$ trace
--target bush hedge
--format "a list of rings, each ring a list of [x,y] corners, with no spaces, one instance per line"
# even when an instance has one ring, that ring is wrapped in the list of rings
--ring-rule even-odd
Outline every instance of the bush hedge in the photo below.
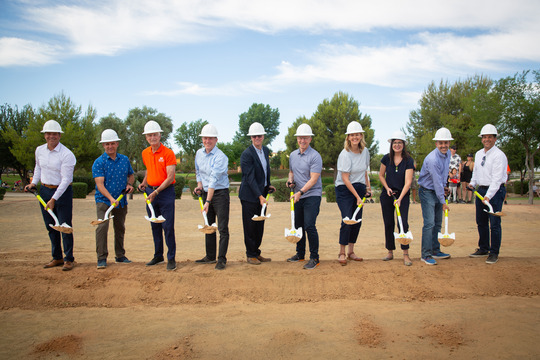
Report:
[[[336,201],[335,187],[334,184],[329,184],[331,185],[327,185],[323,188],[326,195],[326,201],[329,203],[335,203]]]
[[[0,200],[3,200],[4,196],[6,192],[6,189],[4,188],[0,188]]]
[[[75,182],[72,184],[73,192],[73,198],[79,198],[84,199],[88,193],[87,188],[88,190],[88,186],[87,183],[83,182]]]
[[[85,195],[89,194],[91,192],[95,189],[95,181],[93,177],[89,176],[74,176],[73,179],[73,183],[86,183],[87,185],[87,191]]]
[[[190,193],[193,199],[197,200],[198,198],[197,196],[193,194],[194,189],[197,187],[197,180],[195,179],[192,179],[188,180],[188,186],[190,189]]]
[[[174,185],[175,193],[175,199],[181,199],[182,194],[184,186],[185,186],[185,177],[181,175],[176,175],[175,177],[175,181],[176,181]]]
[[[288,202],[290,198],[290,190],[286,185],[286,183],[288,179],[278,179],[276,180],[272,180],[272,184],[276,189],[276,191],[272,194],[274,198],[274,201],[279,202]]]

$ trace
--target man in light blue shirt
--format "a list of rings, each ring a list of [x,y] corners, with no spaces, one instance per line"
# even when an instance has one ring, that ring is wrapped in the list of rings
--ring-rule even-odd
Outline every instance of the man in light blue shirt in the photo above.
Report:
[[[435,258],[440,259],[445,259],[451,256],[441,252],[438,240],[438,233],[440,232],[442,223],[442,214],[444,210],[450,210],[445,201],[445,187],[447,180],[449,166],[451,157],[449,151],[450,143],[453,139],[449,130],[443,127],[437,131],[433,140],[436,141],[436,149],[426,156],[423,163],[418,182],[419,186],[419,195],[421,202],[423,220],[421,260],[428,265],[437,265]]]
[[[208,221],[210,224],[214,223],[217,215],[218,221],[218,230],[220,235],[216,269],[221,270],[225,269],[227,260],[226,255],[228,249],[229,237],[229,230],[228,226],[230,205],[228,172],[228,157],[216,146],[218,139],[217,129],[212,124],[208,124],[203,127],[200,136],[202,137],[203,147],[197,151],[195,159],[195,167],[196,171],[197,187],[194,191],[196,194],[202,191],[202,196],[204,203],[203,210],[207,215]],[[206,252],[206,256],[200,260],[196,260],[197,263],[208,264],[216,263],[216,233],[205,234]]]

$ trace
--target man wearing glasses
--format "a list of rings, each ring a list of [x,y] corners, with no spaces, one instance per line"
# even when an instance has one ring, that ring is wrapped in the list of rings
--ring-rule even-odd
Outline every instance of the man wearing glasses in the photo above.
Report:
[[[497,137],[497,130],[493,125],[487,124],[481,130],[479,137],[481,137],[484,148],[478,151],[475,156],[475,163],[472,178],[469,187],[472,189],[478,185],[478,193],[484,197],[484,201],[491,204],[494,212],[501,212],[506,192],[505,183],[507,179],[507,157],[495,144]],[[484,211],[486,207],[477,197],[476,202],[476,221],[479,235],[478,248],[475,252],[469,255],[471,257],[487,257],[486,263],[491,264],[495,264],[498,260],[498,256],[502,238],[501,221],[500,217],[491,215]]]
[[[254,221],[252,218],[261,214],[262,207],[266,202],[266,196],[270,189],[275,190],[270,184],[269,148],[263,146],[265,130],[261,123],[255,122],[250,127],[247,135],[251,137],[252,144],[242,153],[241,158],[242,180],[239,191],[239,199],[241,200],[242,212],[242,216],[247,262],[253,265],[259,265],[263,262],[268,262],[272,259],[261,256],[260,246],[261,246],[264,229],[264,221]]]

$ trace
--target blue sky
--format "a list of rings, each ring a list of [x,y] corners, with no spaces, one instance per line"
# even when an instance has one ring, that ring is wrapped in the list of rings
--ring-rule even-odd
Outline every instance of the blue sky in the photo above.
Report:
[[[263,103],[279,109],[281,116],[280,136],[270,145],[275,150],[285,150],[284,138],[288,128],[298,116],[311,117],[319,103],[342,90],[359,101],[361,113],[371,115],[381,154],[388,151],[386,140],[394,130],[405,127],[410,111],[417,108],[421,94],[431,81],[453,81],[480,74],[496,79],[529,69],[539,69],[540,2],[535,0],[518,0],[510,2],[476,1],[402,1],[224,0],[189,1],[173,0],[71,0],[60,1],[28,0],[0,1],[0,102],[21,106],[29,103],[37,108],[62,91],[84,109],[90,104],[98,111],[98,118],[113,113],[123,119],[131,108],[146,106],[152,107],[172,118],[175,129],[182,123],[203,119],[217,126],[221,141],[230,141],[237,129],[238,117],[254,103]]]

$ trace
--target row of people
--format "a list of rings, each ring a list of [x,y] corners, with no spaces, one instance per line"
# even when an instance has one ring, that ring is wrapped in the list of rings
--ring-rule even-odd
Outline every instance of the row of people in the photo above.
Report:
[[[71,226],[73,202],[71,185],[76,159],[72,152],[60,143],[62,129],[54,119],[44,123],[43,131],[46,143],[35,150],[36,164],[32,181],[24,190],[29,191],[41,182],[40,194],[47,206],[41,209],[52,247],[52,259],[44,268],[60,266],[67,271],[73,268],[73,234],[60,233],[48,226],[53,221],[46,209],[51,209],[61,222]],[[151,223],[154,246],[154,257],[145,265],[153,266],[164,262],[164,242],[167,246],[167,271],[176,270],[176,245],[174,227],[175,203],[174,189],[176,160],[173,152],[161,143],[161,128],[157,122],[150,121],[145,125],[143,134],[150,146],[142,151],[146,173],[138,189],[145,193],[157,216],[162,216],[168,221]],[[286,260],[290,262],[305,261],[306,243],[309,243],[309,261],[302,267],[314,270],[319,264],[319,241],[316,220],[319,213],[322,194],[322,159],[319,153],[310,146],[313,134],[309,124],[300,124],[295,134],[299,148],[292,152],[289,159],[290,169],[287,183],[294,191],[291,197],[295,204],[295,225],[303,230],[301,239],[296,243],[296,253]],[[203,147],[197,151],[195,162],[197,185],[195,192],[201,195],[209,223],[218,220],[219,246],[216,233],[205,234],[206,255],[196,263],[215,264],[215,269],[222,270],[226,268],[229,237],[229,202],[228,157],[216,146],[218,139],[217,129],[209,123],[200,131]],[[252,143],[241,155],[242,180],[238,196],[241,202],[246,258],[249,264],[258,265],[272,260],[262,256],[260,248],[264,231],[264,221],[256,222],[251,220],[253,216],[258,215],[265,204],[267,194],[275,189],[270,182],[269,149],[263,145],[265,132],[261,124],[253,123],[248,130]],[[94,163],[92,170],[96,183],[96,209],[98,218],[102,219],[109,206],[114,205],[111,215],[115,233],[115,261],[119,263],[132,262],[125,256],[124,241],[127,199],[116,200],[122,192],[133,193],[134,173],[128,158],[117,151],[120,140],[114,130],[108,129],[102,133],[101,142],[105,151]],[[435,258],[447,258],[451,256],[441,252],[438,237],[441,227],[443,210],[449,210],[445,200],[445,184],[450,161],[449,144],[453,140],[449,130],[441,127],[435,135],[436,148],[425,158],[418,182],[424,223],[422,231],[422,261],[430,266],[436,264]],[[400,207],[404,233],[408,231],[409,196],[416,164],[407,150],[405,134],[397,130],[389,140],[391,150],[382,158],[379,176],[383,189],[380,199],[385,231],[386,261],[393,260],[395,247],[394,230],[396,226],[394,215],[395,204]],[[354,121],[348,125],[344,147],[338,158],[336,185],[336,200],[343,219],[351,214],[360,206],[358,218],[362,217],[361,200],[371,195],[369,172],[370,157],[361,124]],[[478,191],[492,204],[495,211],[501,211],[505,189],[499,173],[500,167],[506,170],[506,157],[495,145],[497,133],[495,127],[487,124],[480,134],[484,148],[476,154],[477,160],[469,187],[479,186]],[[479,235],[479,249],[470,256],[488,256],[488,263],[496,263],[501,242],[500,219],[483,212],[483,205],[478,199],[476,217]],[[362,222],[351,225],[341,222],[338,262],[345,266],[348,261],[363,261],[354,251]],[[96,228],[96,247],[99,270],[107,266],[107,237],[109,221],[105,221]],[[404,264],[410,266],[409,246],[401,244]]]

